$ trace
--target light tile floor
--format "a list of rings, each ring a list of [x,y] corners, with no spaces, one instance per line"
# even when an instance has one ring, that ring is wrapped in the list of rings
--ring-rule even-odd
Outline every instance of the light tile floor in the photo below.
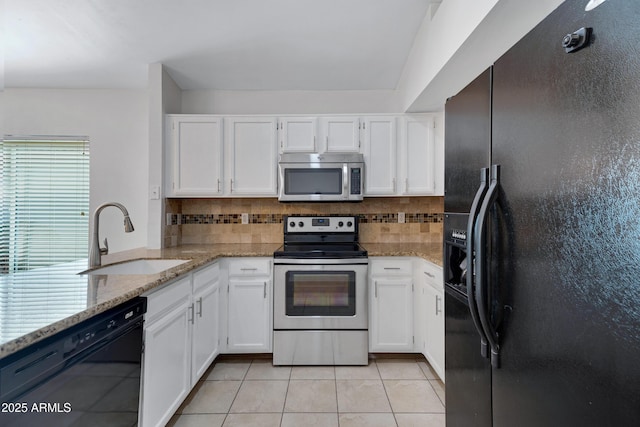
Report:
[[[172,427],[406,427],[445,427],[445,395],[444,384],[440,381],[423,357],[394,359],[384,358],[370,359],[367,367],[274,367],[269,359],[226,358],[220,359],[212,366],[168,424]]]

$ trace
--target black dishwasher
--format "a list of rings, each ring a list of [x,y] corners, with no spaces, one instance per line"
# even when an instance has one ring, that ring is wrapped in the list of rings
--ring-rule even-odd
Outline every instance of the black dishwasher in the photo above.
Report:
[[[87,426],[131,427],[137,425],[140,390],[140,379],[143,342],[143,315],[146,310],[146,298],[139,297],[93,317],[77,325],[0,360],[0,424],[4,427],[33,426],[40,425],[49,427],[68,426],[82,427]]]

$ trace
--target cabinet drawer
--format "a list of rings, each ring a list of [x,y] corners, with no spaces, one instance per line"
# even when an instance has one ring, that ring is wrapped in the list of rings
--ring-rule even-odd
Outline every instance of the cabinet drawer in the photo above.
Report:
[[[199,292],[200,288],[218,280],[220,274],[220,270],[218,262],[216,262],[212,265],[209,265],[193,273],[193,293]]]
[[[442,268],[428,262],[423,262],[421,268],[422,275],[425,279],[427,284],[428,284],[437,290],[442,291],[443,289],[443,275]]]
[[[384,259],[373,259],[370,263],[371,276],[412,276],[412,263],[411,259],[397,258],[398,259],[390,258]]]
[[[160,317],[170,309],[183,303],[191,298],[191,275],[166,285],[160,289],[152,291],[142,296],[147,296],[147,311],[145,315],[145,319],[148,324]]]
[[[229,261],[229,276],[244,276],[271,275],[271,258],[248,258],[246,259],[234,259]]]

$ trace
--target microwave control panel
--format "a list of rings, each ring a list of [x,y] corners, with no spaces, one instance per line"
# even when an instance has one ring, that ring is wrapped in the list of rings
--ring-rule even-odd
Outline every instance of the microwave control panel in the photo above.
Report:
[[[350,181],[351,185],[350,194],[357,195],[361,194],[361,190],[362,186],[361,184],[362,180],[361,175],[361,168],[354,167],[350,169]]]

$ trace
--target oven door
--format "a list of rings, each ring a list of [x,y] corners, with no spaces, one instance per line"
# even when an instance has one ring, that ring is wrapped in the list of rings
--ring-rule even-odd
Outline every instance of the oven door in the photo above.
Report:
[[[318,263],[322,261],[314,260],[315,264],[275,264],[274,269],[274,329],[368,329],[367,289],[366,282],[368,264],[338,264]]]

